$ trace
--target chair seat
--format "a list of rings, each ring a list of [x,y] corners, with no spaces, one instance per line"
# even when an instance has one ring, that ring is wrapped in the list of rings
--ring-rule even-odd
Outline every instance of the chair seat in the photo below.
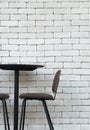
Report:
[[[54,100],[53,96],[49,94],[43,93],[24,93],[19,96],[22,100],[23,98],[26,99],[30,99],[33,100],[31,99],[40,100]]]
[[[4,99],[8,99],[9,97],[9,95],[5,93],[1,93],[0,96],[0,100]]]

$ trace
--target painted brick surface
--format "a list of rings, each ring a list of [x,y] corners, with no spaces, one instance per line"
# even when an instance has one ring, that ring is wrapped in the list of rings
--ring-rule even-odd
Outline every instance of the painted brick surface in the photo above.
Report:
[[[90,13],[90,0],[0,0],[0,63],[19,63],[42,64],[46,67],[35,70],[36,71],[31,72],[20,72],[20,93],[25,92],[44,92],[51,93],[51,89],[52,81],[54,74],[58,69],[62,69],[61,80],[59,86],[58,91],[55,102],[47,102],[48,106],[55,129],[56,130],[89,130],[90,128],[90,75]],[[37,130],[49,130],[48,126],[44,112],[41,102],[37,101],[27,101],[27,109],[25,126],[25,130],[30,130],[28,129]],[[10,120],[10,126],[13,130],[13,97],[14,75],[13,71],[6,71],[0,70],[0,92],[7,92],[11,95],[9,101],[7,101]],[[0,129],[4,130],[2,113],[1,104],[0,107]],[[20,99],[19,104],[19,113],[21,109],[21,105],[22,101]]]

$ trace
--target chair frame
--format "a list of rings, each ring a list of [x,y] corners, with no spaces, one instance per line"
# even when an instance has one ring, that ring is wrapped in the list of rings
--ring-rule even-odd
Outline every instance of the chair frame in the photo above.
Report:
[[[20,125],[19,130],[24,130],[25,117],[26,109],[26,101],[29,100],[37,100],[42,101],[42,102],[46,116],[50,130],[54,130],[53,123],[52,123],[48,108],[46,102],[46,100],[44,99],[33,99],[35,98],[32,99],[28,98],[24,98],[22,104],[21,112]],[[54,78],[52,88],[52,90],[54,94],[53,100],[55,100],[56,95],[57,91],[57,89],[59,81],[59,77],[61,73],[61,70],[58,70],[55,75]]]
[[[27,100],[29,99],[24,99],[22,103],[21,115],[20,122],[20,126],[19,130],[24,130],[25,117],[26,105],[26,100]],[[51,120],[51,119],[47,105],[45,100],[41,100],[39,101],[43,101],[42,102],[46,116],[50,130],[54,130],[53,124]]]

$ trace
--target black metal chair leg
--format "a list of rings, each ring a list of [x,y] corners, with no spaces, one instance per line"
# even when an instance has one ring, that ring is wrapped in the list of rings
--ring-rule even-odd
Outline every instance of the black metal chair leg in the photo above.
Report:
[[[4,122],[5,130],[10,130],[9,122],[7,110],[7,107],[5,99],[3,99],[2,102],[3,112]]]
[[[21,130],[22,125],[22,121],[23,113],[23,104],[22,102],[21,114],[20,121],[20,125],[19,130]]]
[[[54,129],[50,116],[47,106],[46,102],[44,101],[46,100],[42,100],[45,112],[49,126],[50,130],[54,130]]]
[[[25,119],[25,115],[26,105],[26,99],[24,99],[22,105],[21,115],[20,122],[20,126],[19,130],[24,130]]]
[[[24,130],[25,119],[25,115],[26,105],[26,100],[25,98],[23,102],[24,102],[23,106],[24,105],[23,111],[23,115],[22,126],[22,130]]]
[[[10,130],[9,120],[8,115],[7,107],[6,100],[4,100],[5,108],[6,117],[8,130]]]
[[[6,119],[5,108],[4,100],[2,100],[3,113],[4,122],[5,130],[7,130],[6,121]]]

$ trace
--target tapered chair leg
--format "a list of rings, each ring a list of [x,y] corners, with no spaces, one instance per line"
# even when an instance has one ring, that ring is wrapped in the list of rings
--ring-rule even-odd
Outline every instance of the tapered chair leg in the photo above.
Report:
[[[4,100],[5,105],[6,117],[8,130],[10,130],[9,120],[8,115],[7,107],[6,102],[6,100]]]
[[[7,130],[6,121],[6,119],[5,108],[4,100],[2,100],[3,113],[4,123],[5,130]]]
[[[26,105],[26,99],[24,99],[22,105],[21,115],[20,122],[20,126],[19,130],[24,130],[25,118]]]
[[[54,130],[54,129],[50,116],[47,106],[46,102],[44,101],[46,100],[42,100],[45,112],[49,126],[50,130]]]
[[[4,98],[2,101],[3,112],[4,122],[5,130],[10,130],[9,121],[7,109],[6,100]]]

